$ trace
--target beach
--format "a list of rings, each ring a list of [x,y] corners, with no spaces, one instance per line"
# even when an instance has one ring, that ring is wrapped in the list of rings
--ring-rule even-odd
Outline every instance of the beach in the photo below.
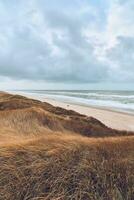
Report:
[[[45,102],[49,103],[55,106],[64,108],[68,110],[73,110],[81,114],[82,114],[93,117],[99,120],[107,126],[111,128],[119,130],[134,131],[134,116],[133,114],[125,113],[117,111],[111,110],[111,108],[101,108],[83,105],[79,105],[77,102],[75,103],[62,102],[46,96],[47,95],[33,93],[23,92],[13,92],[11,93],[18,94],[31,98],[39,100]]]

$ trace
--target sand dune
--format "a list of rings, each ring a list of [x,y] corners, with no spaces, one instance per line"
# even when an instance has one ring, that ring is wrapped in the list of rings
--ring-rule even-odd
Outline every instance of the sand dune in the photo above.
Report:
[[[28,97],[31,98],[32,98],[47,102],[53,105],[54,106],[63,108],[69,110],[73,110],[84,115],[91,116],[99,120],[109,127],[115,129],[121,130],[134,131],[134,115],[117,111],[110,110],[110,108],[103,108],[87,106],[80,105],[76,103],[75,104],[66,102],[62,102],[57,100],[52,99],[49,97],[47,97],[42,94],[31,93],[21,92],[15,92],[13,93],[18,93]]]
[[[44,103],[40,101],[26,98],[19,95],[12,95],[5,93],[1,93],[0,96],[0,155],[0,200],[19,200],[23,199],[38,200],[69,200],[73,199],[88,200],[100,200],[104,199],[108,200],[119,199],[132,200],[134,196],[133,191],[134,176],[133,172],[134,164],[134,133],[127,131],[119,131],[109,128],[100,121],[92,117],[87,117],[86,115],[80,114],[74,111],[52,106],[48,103]]]

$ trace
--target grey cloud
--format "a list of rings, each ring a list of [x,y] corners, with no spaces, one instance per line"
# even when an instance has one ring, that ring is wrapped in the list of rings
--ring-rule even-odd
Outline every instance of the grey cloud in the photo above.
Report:
[[[82,31],[94,24],[98,25],[99,21],[106,23],[106,18],[104,21],[104,14],[101,19],[101,11],[98,15],[90,9],[86,8],[88,1],[84,0],[82,5],[79,0],[72,1],[62,0],[57,1],[39,0],[19,0],[21,1],[13,0],[12,3],[8,0],[2,0],[0,3],[0,76],[7,77],[14,79],[19,79],[42,80],[53,82],[75,82],[79,83],[88,82],[99,82],[107,80],[114,80],[127,81],[131,80],[134,81],[133,75],[134,71],[134,38],[121,35],[118,39],[118,44],[109,50],[106,50],[105,56],[105,60],[98,57],[95,52],[96,48],[101,48],[98,43],[96,47],[96,44],[92,37],[87,38]],[[105,24],[102,25],[100,34],[97,31],[97,35],[102,34],[102,27],[105,28]],[[85,9],[81,12],[80,12],[83,5]],[[129,10],[129,2],[127,5],[127,10]],[[100,25],[97,30],[99,32]],[[88,30],[90,32],[89,27]]]
[[[107,55],[111,61],[113,66],[115,66],[115,69],[113,70],[116,78],[119,80],[134,81],[134,37],[124,37],[120,36],[119,38],[118,36],[118,43],[114,48],[110,49]]]
[[[98,61],[94,54],[94,49],[93,45],[88,43],[85,38],[82,34],[82,29],[85,25],[85,21],[80,20],[76,18],[74,12],[74,17],[68,15],[63,11],[59,13],[55,10],[52,10],[43,8],[43,11],[40,7],[36,7],[31,8],[31,4],[29,7],[25,8],[26,4],[19,4],[18,8],[23,5],[24,10],[20,12],[14,13],[14,10],[10,10],[9,14],[11,15],[11,19],[6,12],[7,17],[7,21],[4,22],[3,29],[6,33],[0,32],[4,40],[2,48],[0,48],[0,75],[3,76],[11,77],[15,79],[23,79],[44,80],[62,82],[66,81],[77,82],[97,82],[104,79],[106,75],[107,71],[106,66]],[[37,16],[41,14],[42,23],[38,25],[38,20],[34,25],[33,21],[33,17],[34,13]],[[58,52],[54,54],[53,51],[55,47]],[[47,41],[49,36],[51,41]],[[59,32],[61,33],[61,38],[59,33]]]

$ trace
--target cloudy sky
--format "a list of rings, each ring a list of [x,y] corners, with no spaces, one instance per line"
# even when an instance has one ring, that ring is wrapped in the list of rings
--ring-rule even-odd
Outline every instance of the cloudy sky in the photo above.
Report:
[[[50,89],[89,89],[93,88],[116,89],[118,88],[127,89],[125,88],[134,89],[134,0],[0,0],[0,89]]]

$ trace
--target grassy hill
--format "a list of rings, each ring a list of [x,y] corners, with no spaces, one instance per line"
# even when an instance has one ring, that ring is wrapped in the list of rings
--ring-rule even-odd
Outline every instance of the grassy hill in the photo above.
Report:
[[[82,115],[74,111],[70,111],[41,102],[17,95],[12,95],[5,93],[0,93],[0,200],[119,200],[134,200],[134,194],[134,133],[125,131],[118,131],[107,127],[102,123],[96,119]]]

